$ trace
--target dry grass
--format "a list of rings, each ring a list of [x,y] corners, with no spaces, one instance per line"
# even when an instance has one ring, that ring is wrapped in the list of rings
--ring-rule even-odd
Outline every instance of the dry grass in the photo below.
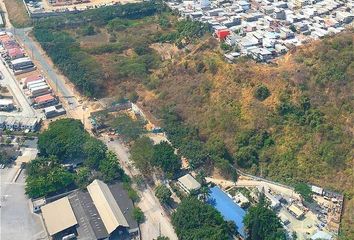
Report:
[[[14,27],[26,27],[30,26],[32,22],[31,21],[30,17],[29,17],[23,2],[22,0],[4,0],[5,5],[8,12],[8,15],[11,22]]]

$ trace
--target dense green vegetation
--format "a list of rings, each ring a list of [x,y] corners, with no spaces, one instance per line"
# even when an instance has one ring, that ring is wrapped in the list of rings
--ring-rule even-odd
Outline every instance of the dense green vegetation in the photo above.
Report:
[[[156,196],[162,204],[169,204],[171,201],[171,196],[172,194],[170,190],[167,186],[163,185],[158,185],[155,189],[155,194]]]
[[[33,28],[33,33],[37,40],[53,61],[59,68],[75,85],[79,91],[88,96],[92,96],[97,95],[94,93],[99,93],[103,91],[102,85],[103,81],[101,68],[97,68],[97,62],[89,55],[80,49],[80,47],[74,38],[73,38],[67,33],[43,27],[38,25]]]
[[[145,217],[144,214],[140,208],[136,207],[134,207],[133,212],[133,216],[135,220],[139,223],[145,222],[144,221]]]
[[[187,158],[188,158],[191,168],[197,168],[201,166],[206,162],[210,163],[214,163],[218,168],[224,170],[220,173],[229,178],[235,178],[236,174],[235,170],[230,167],[231,160],[227,149],[223,141],[222,141],[216,136],[212,137],[205,143],[201,141],[199,137],[198,130],[185,124],[183,124],[182,120],[174,110],[170,108],[164,110],[163,114],[165,129],[168,134],[169,139],[173,144],[179,150],[179,154]]]
[[[174,153],[174,148],[167,142],[164,141],[160,143],[155,145],[154,146],[153,151],[153,155],[152,160],[154,165],[159,167],[168,175],[172,177],[173,176],[177,173],[178,173],[181,167],[181,162],[180,158],[176,155]]]
[[[131,157],[130,155],[130,157],[134,164],[140,171],[144,176],[147,176],[151,174],[152,169],[153,165],[152,161],[153,157],[153,143],[151,139],[147,137],[141,137],[135,141],[130,150]]]
[[[287,240],[285,231],[282,227],[280,220],[277,216],[268,206],[265,202],[263,195],[260,200],[258,204],[255,206],[250,207],[244,219],[244,223],[247,236],[246,240]]]
[[[231,239],[231,235],[234,234],[234,225],[228,225],[224,220],[220,213],[211,206],[204,203],[200,201],[194,197],[187,197],[182,200],[177,209],[172,215],[172,223],[175,229],[177,235],[179,239],[198,240],[202,239],[207,240]]]
[[[154,145],[152,141],[147,137],[142,137],[134,142],[131,148],[131,159],[134,163],[134,164],[141,172],[145,176],[151,175],[151,171],[155,167],[162,170],[166,174],[169,179],[174,176],[180,171],[181,165],[181,161],[179,157],[174,153],[174,148],[170,144],[166,142],[162,142],[158,144]]]
[[[26,169],[28,176],[26,179],[26,186],[25,190],[28,195],[33,198],[45,196],[67,190],[74,185],[75,174],[69,172],[63,167],[59,164],[58,160],[54,157],[47,158],[41,157],[32,161],[28,164]]]
[[[175,28],[176,30],[172,32],[164,34],[163,35],[159,37],[159,41],[164,42],[172,42],[176,44],[179,48],[181,48],[192,42],[194,40],[196,40],[201,37],[206,33],[211,31],[211,29],[209,25],[197,21],[183,20],[178,22],[177,21]],[[166,25],[166,21],[161,20],[163,21],[160,21],[160,25],[164,26]]]
[[[309,185],[308,185],[304,183],[297,183],[295,186],[294,190],[302,196],[304,200],[308,202],[312,202],[313,200],[312,195],[312,191]]]
[[[126,177],[118,162],[116,155],[108,150],[104,143],[92,137],[85,131],[83,126],[79,120],[69,119],[61,119],[49,124],[49,128],[39,135],[38,147],[40,151],[41,156],[27,164],[26,168],[28,176],[26,180],[26,192],[31,198],[53,195],[77,187],[84,188],[95,178],[100,178],[109,183],[119,180],[124,180]],[[64,168],[62,164],[73,164],[83,162],[83,166],[74,171]]]

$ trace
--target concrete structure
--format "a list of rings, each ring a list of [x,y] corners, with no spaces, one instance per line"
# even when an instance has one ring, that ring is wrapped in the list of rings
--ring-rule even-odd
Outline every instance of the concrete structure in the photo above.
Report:
[[[35,213],[37,213],[41,211],[41,207],[45,205],[46,203],[46,202],[45,198],[40,198],[32,200],[32,211]]]
[[[66,110],[61,106],[63,105],[55,105],[57,106],[52,106],[44,108],[44,113],[47,119],[62,115],[66,114]]]
[[[193,178],[190,174],[186,174],[178,179],[178,184],[181,188],[182,190],[188,194],[193,190],[198,190],[201,186],[201,184]]]
[[[304,215],[304,211],[299,208],[299,207],[294,204],[292,204],[288,207],[287,208],[287,209],[292,215],[298,219],[302,218]]]
[[[322,196],[324,192],[323,188],[322,188],[312,185],[311,187],[311,191],[314,193],[319,195]]]
[[[12,99],[0,99],[0,111],[10,111],[14,109],[14,104]]]
[[[14,131],[37,131],[39,127],[40,123],[40,120],[36,118],[18,117],[13,117],[1,116],[0,114],[0,129]]]
[[[317,231],[312,237],[311,235],[311,240],[331,240],[333,239],[332,235],[323,231]]]

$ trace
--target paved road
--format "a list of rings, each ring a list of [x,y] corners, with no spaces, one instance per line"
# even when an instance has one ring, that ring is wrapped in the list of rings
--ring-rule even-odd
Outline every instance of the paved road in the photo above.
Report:
[[[146,220],[140,227],[142,235],[142,240],[149,240],[156,239],[160,235],[169,237],[170,240],[176,240],[178,239],[175,233],[172,225],[169,219],[166,215],[160,204],[158,199],[155,196],[153,191],[149,186],[144,190],[139,192],[141,199],[138,205],[142,210],[145,214]],[[121,142],[117,140],[113,141],[109,141],[109,137],[105,137],[101,139],[107,144],[108,148],[116,153],[125,172],[130,176],[135,176],[140,174],[131,164],[129,160],[129,152],[128,148],[124,146]]]
[[[68,101],[73,109],[79,106],[78,102],[74,95],[73,91],[66,85],[64,80],[53,70],[53,67],[44,56],[44,54],[39,46],[26,34],[32,29],[28,28],[26,29],[17,29],[13,32],[16,37],[21,40],[22,43],[31,51],[30,56],[40,62],[41,67],[48,77],[48,81],[50,82],[51,86],[55,86],[55,91],[61,93],[59,94]]]

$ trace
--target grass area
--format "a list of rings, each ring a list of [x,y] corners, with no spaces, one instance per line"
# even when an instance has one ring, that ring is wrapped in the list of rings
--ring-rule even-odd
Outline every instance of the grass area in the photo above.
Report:
[[[27,27],[31,26],[32,22],[27,12],[24,4],[22,0],[4,0],[5,5],[8,13],[9,18],[13,26],[17,28]]]

